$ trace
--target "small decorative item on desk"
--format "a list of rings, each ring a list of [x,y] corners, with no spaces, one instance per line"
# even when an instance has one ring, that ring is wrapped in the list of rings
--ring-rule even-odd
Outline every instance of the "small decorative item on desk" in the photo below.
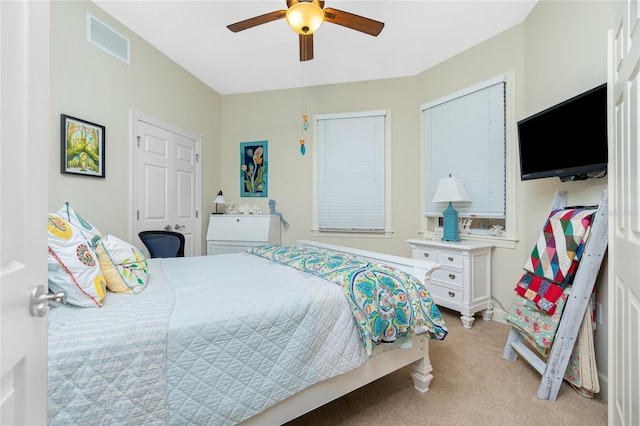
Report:
[[[449,174],[449,177],[440,179],[437,189],[432,202],[449,202],[448,206],[443,213],[443,226],[444,230],[443,234],[442,241],[460,242],[459,236],[458,213],[452,206],[452,202],[466,202],[471,201],[464,187],[461,179],[452,177]]]
[[[216,209],[215,214],[223,214],[218,212],[218,204],[227,204],[227,203],[224,198],[223,194],[224,193],[220,190],[216,198],[213,202],[216,206]]]
[[[275,210],[275,206],[276,204],[275,200],[269,200],[270,214],[279,216],[282,224],[283,224],[285,228],[289,226],[288,222],[286,221],[281,213]]]

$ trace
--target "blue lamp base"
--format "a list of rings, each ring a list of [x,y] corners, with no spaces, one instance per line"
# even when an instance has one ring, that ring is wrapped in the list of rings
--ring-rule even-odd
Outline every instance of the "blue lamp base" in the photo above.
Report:
[[[450,202],[448,207],[443,213],[443,226],[444,230],[443,234],[442,241],[448,241],[457,242],[461,241],[459,237],[458,214],[457,210],[455,210]]]

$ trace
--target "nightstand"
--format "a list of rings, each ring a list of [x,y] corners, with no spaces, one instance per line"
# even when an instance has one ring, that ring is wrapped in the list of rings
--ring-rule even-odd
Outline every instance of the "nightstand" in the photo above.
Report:
[[[412,249],[412,257],[416,259],[425,259],[442,265],[442,268],[433,272],[428,290],[435,303],[461,313],[461,320],[465,328],[471,328],[475,320],[474,316],[475,312],[483,311],[483,320],[490,320],[493,314],[493,303],[491,297],[491,253],[493,245],[488,243],[473,241],[447,242],[438,240],[411,239],[407,241]]]
[[[207,255],[245,252],[248,248],[258,245],[275,244],[280,244],[281,238],[280,217],[275,215],[243,215],[211,214],[207,234]]]

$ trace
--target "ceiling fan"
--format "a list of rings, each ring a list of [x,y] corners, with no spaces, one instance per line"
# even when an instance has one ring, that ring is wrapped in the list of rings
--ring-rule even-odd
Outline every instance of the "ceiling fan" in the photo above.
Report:
[[[324,21],[339,25],[374,36],[378,35],[384,27],[384,23],[354,14],[331,8],[324,8],[324,0],[286,0],[288,10],[279,10],[244,20],[227,26],[232,32],[239,32],[263,24],[284,18],[286,18],[290,26],[299,33],[300,61],[305,61],[313,59],[313,34]]]

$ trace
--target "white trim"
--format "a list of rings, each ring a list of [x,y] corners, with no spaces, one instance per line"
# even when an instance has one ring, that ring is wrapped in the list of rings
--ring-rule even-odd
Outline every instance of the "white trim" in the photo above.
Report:
[[[470,94],[477,91],[486,89],[486,88],[494,85],[500,83],[508,81],[505,74],[485,81],[474,85],[456,92],[440,98],[421,105],[421,111],[423,111],[430,108],[447,102]]]
[[[389,110],[371,110],[369,111],[362,111],[341,113],[337,113],[319,114],[315,116],[315,121],[321,120],[325,120],[347,118],[371,117],[376,116],[385,116],[389,114]]]

